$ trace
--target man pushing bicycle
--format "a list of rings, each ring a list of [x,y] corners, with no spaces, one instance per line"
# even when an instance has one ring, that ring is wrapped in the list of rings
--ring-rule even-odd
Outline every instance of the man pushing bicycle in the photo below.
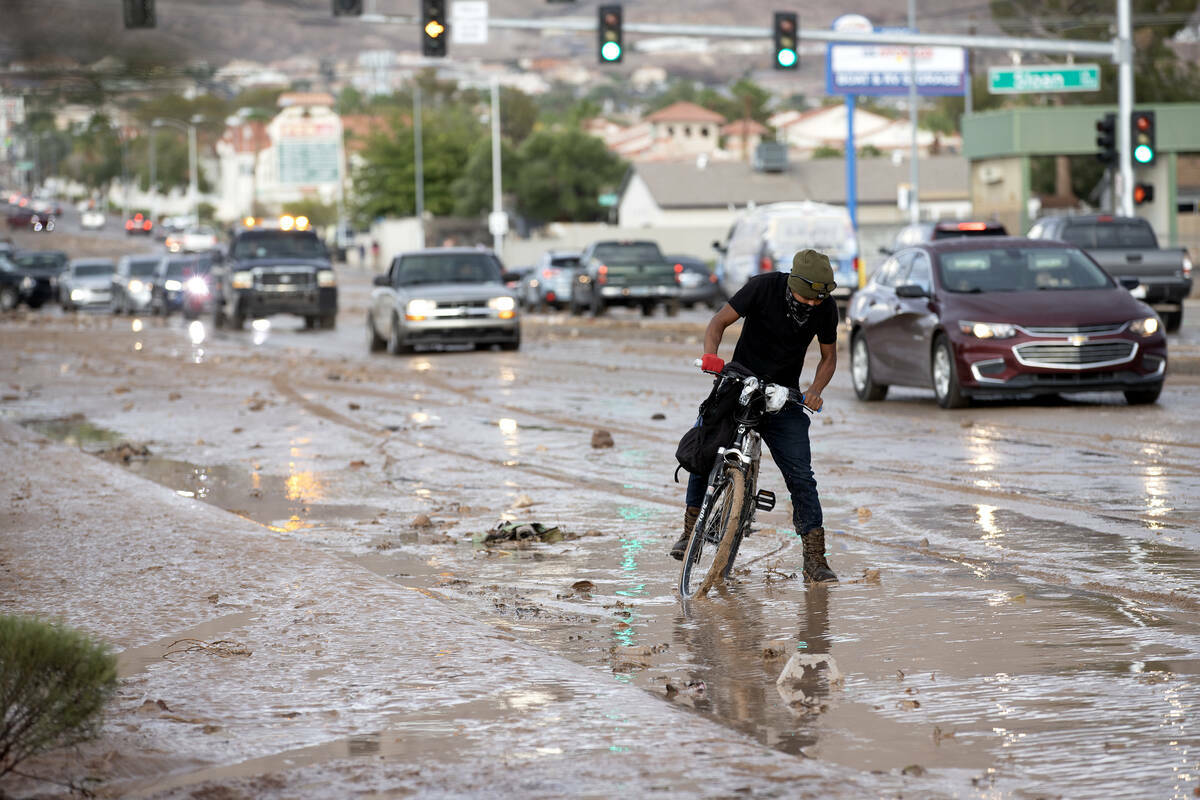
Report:
[[[725,330],[740,318],[745,320],[732,359],[762,380],[789,388],[798,387],[805,356],[814,335],[819,343],[820,357],[812,383],[804,394],[804,406],[819,412],[823,404],[821,394],[835,373],[838,309],[830,294],[836,286],[828,256],[810,249],[795,253],[791,273],[773,272],[754,276],[712,317],[706,329],[701,369],[720,373],[725,363],[717,354]],[[783,476],[793,504],[793,523],[803,542],[803,576],[809,582],[837,582],[837,578],[826,560],[822,510],[812,469],[808,431],[810,420],[802,408],[793,405],[762,420],[759,430]],[[692,472],[688,481],[683,533],[670,550],[672,557],[682,561],[704,499],[707,475]]]

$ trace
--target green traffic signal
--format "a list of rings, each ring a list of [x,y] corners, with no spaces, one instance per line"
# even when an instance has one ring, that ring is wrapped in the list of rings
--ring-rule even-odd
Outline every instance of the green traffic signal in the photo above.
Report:
[[[787,69],[793,67],[797,61],[797,56],[795,50],[786,48],[778,51],[776,58],[779,67]]]
[[[615,62],[620,60],[621,54],[621,47],[616,41],[610,41],[603,44],[600,51],[601,58],[605,61],[610,62]]]

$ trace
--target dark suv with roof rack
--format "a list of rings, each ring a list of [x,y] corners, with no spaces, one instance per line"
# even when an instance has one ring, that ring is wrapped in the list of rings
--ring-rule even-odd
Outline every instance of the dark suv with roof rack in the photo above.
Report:
[[[241,328],[247,318],[262,317],[281,313],[304,317],[306,327],[334,328],[338,306],[336,278],[327,250],[317,235],[312,230],[246,229],[234,235],[214,299],[214,325],[220,327],[226,324],[235,329]]]

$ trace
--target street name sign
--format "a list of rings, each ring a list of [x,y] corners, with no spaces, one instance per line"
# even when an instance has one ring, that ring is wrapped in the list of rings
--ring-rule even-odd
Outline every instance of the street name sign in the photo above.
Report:
[[[450,6],[450,35],[452,43],[469,45],[486,44],[488,40],[488,4],[486,0],[455,0]]]
[[[1016,94],[1072,92],[1092,92],[1100,90],[1100,67],[1096,64],[1002,67],[990,67],[988,73],[988,88],[990,94]]]

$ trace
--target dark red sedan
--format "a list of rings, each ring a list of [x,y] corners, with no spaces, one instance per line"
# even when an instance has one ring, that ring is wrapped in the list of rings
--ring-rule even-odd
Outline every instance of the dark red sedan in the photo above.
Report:
[[[1133,297],[1080,249],[1064,243],[1012,237],[936,241],[900,250],[884,262],[865,287],[855,294],[850,306],[852,382],[860,400],[883,400],[890,385],[931,387],[942,408],[962,407],[973,397],[1107,391],[1122,391],[1130,404],[1154,403],[1160,394],[1167,369],[1167,345],[1160,321],[1150,307]]]

